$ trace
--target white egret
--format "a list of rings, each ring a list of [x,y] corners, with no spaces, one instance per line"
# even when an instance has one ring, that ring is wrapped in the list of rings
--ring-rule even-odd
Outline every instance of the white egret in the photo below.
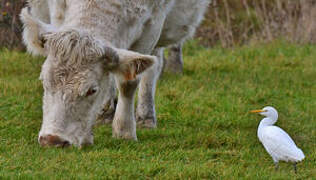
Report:
[[[304,154],[301,149],[299,149],[289,135],[285,131],[278,127],[273,125],[277,122],[278,114],[275,108],[268,106],[260,110],[254,110],[250,112],[254,113],[258,113],[261,115],[266,116],[260,123],[258,128],[257,135],[259,139],[268,153],[270,154],[274,162],[277,170],[279,161],[294,162],[294,169],[295,173],[297,172],[296,167],[296,163],[303,160],[305,158]]]

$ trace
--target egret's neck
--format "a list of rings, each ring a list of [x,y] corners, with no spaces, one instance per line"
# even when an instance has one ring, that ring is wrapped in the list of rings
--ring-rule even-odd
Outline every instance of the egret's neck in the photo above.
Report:
[[[263,138],[260,136],[262,135],[262,131],[265,127],[270,126],[271,126],[275,123],[277,119],[273,119],[269,117],[265,117],[267,118],[262,119],[258,127],[257,134],[257,135],[259,138],[259,139]]]
[[[277,116],[275,117],[267,117],[261,120],[260,125],[259,123],[259,128],[262,127],[266,126],[270,126],[274,124],[277,120]]]
[[[263,136],[262,138],[262,131],[265,127],[269,126],[273,126],[273,124],[275,124],[278,118],[278,113],[275,111],[270,112],[272,111],[266,113],[264,114],[260,114],[265,116],[266,116],[266,117],[262,119],[259,125],[258,129],[257,134],[260,140],[262,140]]]

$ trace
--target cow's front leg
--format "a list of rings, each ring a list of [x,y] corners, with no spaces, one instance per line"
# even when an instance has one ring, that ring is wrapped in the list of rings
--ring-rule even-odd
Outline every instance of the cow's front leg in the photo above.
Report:
[[[149,55],[145,55],[135,52],[121,49],[117,49],[118,58],[119,58],[117,65],[113,67],[112,71],[115,75],[115,81],[119,91],[118,103],[116,109],[112,126],[113,132],[113,136],[118,138],[131,139],[137,140],[136,133],[136,123],[134,113],[134,100],[135,92],[137,88],[139,80],[143,74],[141,73],[146,73],[148,69],[149,69],[157,63],[157,58]]]
[[[116,108],[117,102],[117,95],[115,83],[114,77],[111,76],[110,83],[109,81],[108,88],[108,95],[105,100],[104,98],[103,106],[102,110],[98,115],[96,122],[97,125],[106,124],[111,124],[113,121],[114,116]]]
[[[117,102],[117,98],[115,97],[109,99],[104,103],[103,108],[99,114],[98,114],[96,122],[96,125],[111,124],[112,124],[116,108]]]
[[[114,117],[112,125],[113,137],[117,138],[130,139],[137,140],[136,131],[136,123],[134,113],[134,100],[135,92],[139,82],[137,79],[125,81],[121,81],[118,77],[116,82],[119,90],[119,94],[117,106]]]
[[[158,125],[157,124],[154,99],[156,87],[157,80],[158,80],[162,69],[163,63],[163,48],[157,48],[153,51],[153,55],[157,56],[158,62],[145,72],[141,79],[140,86],[138,94],[138,102],[136,115],[137,121],[138,126],[148,128],[154,128]]]

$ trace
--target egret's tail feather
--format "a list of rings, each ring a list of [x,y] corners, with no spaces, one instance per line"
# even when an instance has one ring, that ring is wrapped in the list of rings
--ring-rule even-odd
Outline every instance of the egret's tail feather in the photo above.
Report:
[[[305,157],[305,156],[302,150],[298,148],[297,159],[298,161],[302,161]]]

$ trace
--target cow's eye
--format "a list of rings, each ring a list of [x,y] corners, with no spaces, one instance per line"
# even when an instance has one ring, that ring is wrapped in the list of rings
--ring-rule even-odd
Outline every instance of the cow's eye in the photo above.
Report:
[[[95,94],[98,90],[96,87],[92,87],[87,91],[85,96],[87,97]]]

